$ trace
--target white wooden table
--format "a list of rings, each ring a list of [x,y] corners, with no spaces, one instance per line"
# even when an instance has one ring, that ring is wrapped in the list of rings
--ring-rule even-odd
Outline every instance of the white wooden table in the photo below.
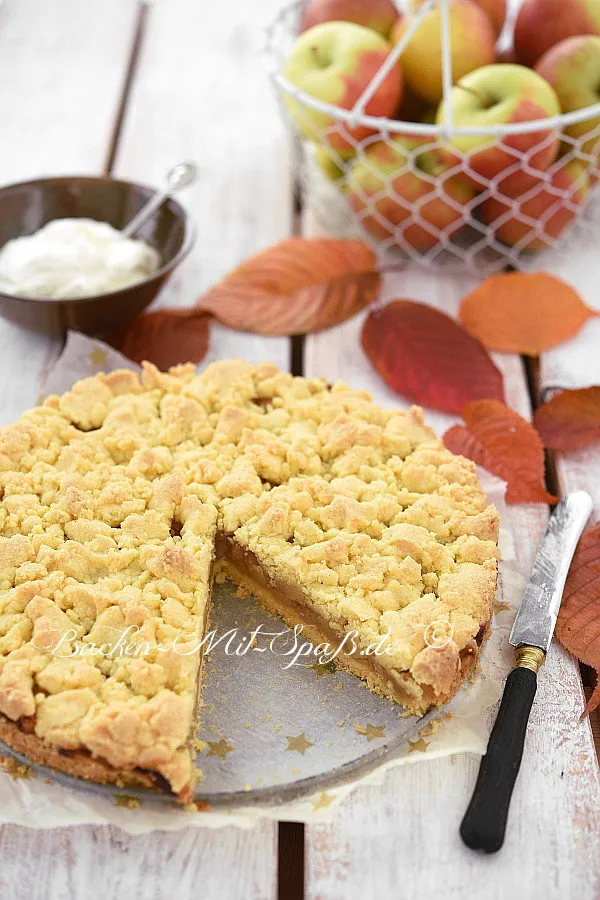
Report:
[[[414,897],[542,898],[592,900],[600,895],[600,778],[589,723],[577,723],[583,703],[579,669],[567,654],[554,645],[540,681],[505,846],[499,855],[483,858],[463,849],[456,830],[475,778],[478,760],[463,756],[396,770],[381,787],[360,788],[326,824],[308,827],[266,824],[249,831],[196,829],[131,838],[117,829],[98,827],[38,831],[6,825],[0,828],[0,896],[2,900],[84,898],[179,898],[264,900],[303,897],[313,900],[407,900]],[[171,164],[192,157],[202,165],[201,179],[184,199],[200,229],[194,251],[163,294],[160,303],[186,305],[243,257],[305,226],[294,205],[292,152],[259,59],[263,27],[282,0],[216,0],[160,0],[148,6],[129,0],[5,0],[0,8],[0,183],[46,174],[109,172],[149,183],[158,182]],[[45,371],[60,349],[57,341],[0,321],[0,421],[7,422],[36,400]],[[398,403],[366,363],[355,340],[361,323],[356,321],[305,340],[304,352],[293,355],[296,372],[342,378],[369,389],[384,403]],[[266,339],[214,327],[210,359],[236,355],[289,367],[293,356],[288,339]],[[392,294],[424,300],[452,312],[472,281],[467,278],[451,280],[411,270],[385,288]],[[510,510],[522,574],[527,577],[548,513],[542,506],[516,506]],[[560,485],[592,489],[600,507],[600,452],[558,460]],[[499,355],[511,404],[524,415],[530,414],[530,400],[521,359]],[[541,363],[542,375],[568,365],[577,349],[566,345]],[[600,306],[597,277],[580,285],[589,303]],[[582,280],[581,264],[564,276]],[[600,363],[596,372],[590,383],[600,383]]]

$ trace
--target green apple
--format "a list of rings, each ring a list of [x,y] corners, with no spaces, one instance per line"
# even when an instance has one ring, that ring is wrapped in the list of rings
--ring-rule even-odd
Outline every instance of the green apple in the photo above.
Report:
[[[530,251],[542,249],[551,245],[574,219],[582,207],[590,188],[589,168],[581,161],[560,158],[551,168],[540,176],[536,184],[520,195],[506,192],[501,180],[497,186],[497,195],[488,197],[479,208],[482,220],[494,229],[495,238],[510,246],[518,246],[519,250]]]
[[[376,32],[350,22],[337,21],[316,25],[299,36],[284,66],[283,75],[292,85],[311,97],[347,110],[351,110],[389,54],[391,48],[385,39]],[[285,104],[299,131],[309,139],[328,143],[335,150],[346,150],[355,146],[358,141],[373,133],[373,129],[360,125],[353,128],[325,112],[312,108],[286,91]],[[378,117],[392,117],[399,104],[402,93],[402,74],[399,64],[395,64],[366,105],[365,114]]]
[[[515,25],[514,36],[514,44],[518,63],[533,67],[545,52],[564,39],[578,35],[596,34],[600,36],[600,0],[525,0],[519,10]]]
[[[437,104],[442,97],[441,13],[439,8],[435,8],[427,12],[399,58],[406,84],[412,92],[431,104]],[[493,62],[495,38],[492,26],[485,13],[470,0],[451,0],[449,9],[452,65],[453,76],[455,81],[472,71]],[[413,19],[408,15],[393,31],[394,43],[398,42],[410,26]]]
[[[600,37],[588,35],[569,38],[552,47],[540,60],[536,67],[536,71],[549,82],[556,92],[563,112],[567,113],[600,103]],[[575,123],[565,128],[564,133],[579,141],[578,148],[587,154],[595,155],[600,148],[600,115],[586,120]]]
[[[347,194],[348,200],[362,225],[368,233],[390,246],[408,247],[421,252],[431,249],[444,237],[452,237],[465,223],[469,216],[464,207],[474,196],[474,191],[468,184],[455,177],[445,177],[446,165],[437,152],[421,140],[403,135],[388,141],[377,141],[356,158],[349,172]]]
[[[349,21],[373,30],[388,38],[399,13],[392,0],[309,0],[304,9],[301,21],[300,30],[302,32],[318,24],[330,21]]]
[[[510,64],[492,64],[469,74],[460,80],[452,89],[450,99],[453,127],[485,127],[530,121],[554,116],[560,114],[560,106],[554,89],[537,73],[520,65]],[[502,173],[506,184],[513,193],[525,190],[529,184],[533,184],[541,171],[546,170],[556,158],[559,147],[559,137],[555,129],[542,128],[538,131],[506,135],[501,138],[480,134],[454,135],[446,145],[449,153],[455,157],[455,163],[462,163],[475,185],[481,188],[487,187],[488,182]],[[445,103],[441,103],[435,120],[441,125],[445,120]]]

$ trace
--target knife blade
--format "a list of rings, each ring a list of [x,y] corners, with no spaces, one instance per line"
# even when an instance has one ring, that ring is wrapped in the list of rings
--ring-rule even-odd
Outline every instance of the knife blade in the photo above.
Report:
[[[473,849],[496,853],[503,844],[511,798],[520,766],[529,716],[537,688],[537,673],[544,661],[552,638],[566,580],[573,555],[593,506],[591,496],[585,490],[569,493],[557,506],[551,516],[535,560],[530,580],[527,586],[508,641],[515,649],[516,665],[508,676],[498,713],[479,772],[473,795],[460,827],[460,834],[465,844]]]
[[[565,584],[573,554],[593,506],[591,496],[586,491],[576,491],[567,495],[556,507],[550,519],[535,560],[530,579],[514,622],[509,641],[514,648],[523,645],[534,646],[547,653],[553,634]]]

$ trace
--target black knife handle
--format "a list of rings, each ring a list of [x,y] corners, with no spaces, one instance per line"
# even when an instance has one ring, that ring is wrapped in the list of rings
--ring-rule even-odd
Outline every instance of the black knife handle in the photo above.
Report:
[[[503,844],[510,802],[520,766],[529,716],[537,688],[537,673],[528,668],[518,666],[511,671],[507,679],[499,711],[491,733],[486,753],[481,762],[478,776],[471,801],[460,826],[460,834],[467,847],[489,853],[498,851]]]

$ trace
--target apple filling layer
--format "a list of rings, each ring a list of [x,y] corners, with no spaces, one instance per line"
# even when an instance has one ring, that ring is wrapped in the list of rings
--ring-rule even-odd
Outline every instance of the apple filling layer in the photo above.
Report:
[[[458,653],[441,636],[435,641],[438,645],[430,648],[436,675],[436,687],[425,682],[419,683],[411,673],[382,665],[378,656],[362,652],[357,644],[353,650],[345,641],[346,632],[338,625],[327,621],[323,615],[312,606],[310,600],[300,586],[271,573],[263,566],[255,554],[237,544],[231,536],[219,534],[217,538],[217,576],[221,573],[256,597],[268,612],[278,615],[291,627],[302,625],[302,636],[317,646],[327,645],[333,653],[340,647],[333,659],[336,666],[362,678],[374,692],[398,702],[409,712],[422,715],[432,706],[447,701],[459,684],[472,670],[476,662],[478,651],[489,631],[489,622],[482,626],[473,640]],[[438,675],[445,671],[445,677],[442,681]]]

